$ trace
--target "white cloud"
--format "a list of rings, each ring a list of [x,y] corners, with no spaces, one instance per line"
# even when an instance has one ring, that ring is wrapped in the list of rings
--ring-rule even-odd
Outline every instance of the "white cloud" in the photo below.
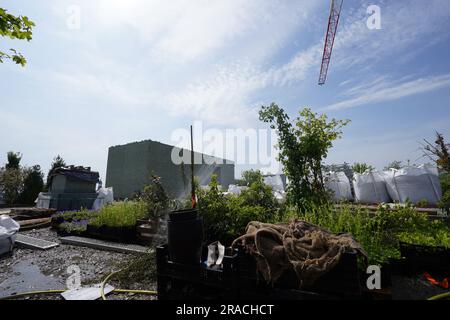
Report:
[[[196,84],[188,85],[185,89],[178,93],[174,93],[168,96],[168,102],[171,114],[179,116],[188,116],[198,119],[206,119],[209,123],[231,125],[245,125],[250,118],[255,117],[255,113],[252,110],[252,103],[250,97],[251,93],[265,86],[265,75],[253,69],[249,66],[235,65],[234,68],[229,68],[223,69],[211,78]]]
[[[325,110],[339,110],[358,107],[363,105],[383,102],[395,100],[405,97],[433,91],[450,86],[450,74],[421,78],[405,82],[393,81],[386,81],[383,79],[378,79],[372,83],[372,86],[355,88],[354,90],[350,91],[353,97],[349,99],[328,106],[322,109]]]
[[[142,84],[135,80],[132,81],[133,84],[127,83],[122,80],[117,81],[110,77],[86,72],[49,72],[47,80],[51,80],[69,89],[71,93],[77,93],[83,95],[92,95],[104,98],[104,99],[115,103],[124,105],[128,108],[149,104],[152,101],[154,101],[154,95],[145,91],[142,91]]]
[[[129,26],[141,37],[143,42],[151,46],[151,58],[162,61],[185,63],[214,55],[221,49],[231,48],[238,42],[244,46],[248,40],[252,42],[263,37],[266,41],[264,50],[276,46],[298,26],[312,8],[318,6],[312,1],[302,1],[294,3],[279,1],[241,0],[214,1],[204,0],[173,0],[169,1],[159,0],[100,0],[95,17],[100,21],[100,25],[108,29],[120,26]]]
[[[257,95],[267,89],[301,85],[301,81],[316,82],[323,49],[323,36],[294,54],[286,63],[269,63],[275,53],[279,54],[286,46],[285,41],[295,33],[300,35],[305,23],[318,18],[318,13],[313,10],[321,5],[311,1],[292,2],[249,0],[211,1],[174,0],[170,1],[156,0],[101,0],[96,5],[86,2],[93,12],[88,11],[98,30],[90,34],[90,29],[84,30],[86,36],[95,38],[117,32],[124,32],[138,38],[142,49],[135,59],[103,62],[111,55],[95,41],[87,41],[90,55],[87,59],[96,71],[63,72],[60,76],[66,84],[81,91],[107,96],[130,107],[134,105],[146,105],[162,109],[173,116],[183,117],[187,116],[217,124],[247,123],[255,116],[253,109],[261,99]],[[414,43],[425,36],[435,35],[441,29],[439,25],[450,13],[448,1],[432,0],[426,3],[413,2],[409,5],[381,2],[383,29],[372,31],[366,27],[366,5],[359,3],[354,7],[344,6],[343,18],[336,40],[330,72],[349,71],[356,72],[376,66],[373,62],[393,55],[397,57]],[[379,99],[373,91],[383,90],[386,80],[372,72],[378,82],[352,88],[346,92],[352,105],[362,104],[369,99]],[[410,83],[426,90],[423,83]],[[136,74],[136,78],[131,80],[124,75]],[[400,93],[389,92],[391,96],[402,97]],[[401,91],[405,93],[413,89],[401,87]],[[342,108],[341,103],[333,106]],[[361,98],[356,93],[359,89]]]

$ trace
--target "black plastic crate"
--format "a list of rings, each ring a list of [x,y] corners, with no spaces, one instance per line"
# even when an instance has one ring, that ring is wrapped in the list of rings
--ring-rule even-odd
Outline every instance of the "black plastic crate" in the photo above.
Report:
[[[419,245],[404,243],[400,243],[400,251],[402,256],[405,260],[405,269],[408,274],[415,274],[425,272],[450,273],[450,249],[443,247],[434,247]]]
[[[168,299],[172,300],[183,299],[225,299],[229,300],[238,299],[290,299],[294,300],[341,299],[357,299],[361,297],[360,277],[357,267],[357,255],[350,253],[344,255],[339,265],[317,281],[315,285],[307,290],[299,290],[298,280],[294,271],[286,272],[273,286],[268,284],[257,271],[255,260],[241,250],[227,250],[223,263],[223,267],[208,268],[203,265],[196,266],[176,264],[169,260],[167,245],[157,247],[158,298],[162,300]]]

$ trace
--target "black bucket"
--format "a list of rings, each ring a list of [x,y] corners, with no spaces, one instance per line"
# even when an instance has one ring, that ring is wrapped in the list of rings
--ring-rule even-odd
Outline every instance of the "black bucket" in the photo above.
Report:
[[[198,265],[201,263],[201,252],[203,237],[203,220],[198,216],[198,212],[195,208],[186,210],[174,211],[169,214],[168,227],[168,248],[170,260],[173,262],[181,264]]]

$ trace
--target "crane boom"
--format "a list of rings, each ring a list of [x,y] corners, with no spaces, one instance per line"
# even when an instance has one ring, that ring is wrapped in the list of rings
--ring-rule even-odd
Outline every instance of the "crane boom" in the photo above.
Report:
[[[337,31],[338,26],[341,12],[343,3],[343,0],[331,0],[331,6],[329,19],[324,48],[323,57],[322,61],[320,74],[319,79],[319,85],[325,84],[332,53],[335,38]]]

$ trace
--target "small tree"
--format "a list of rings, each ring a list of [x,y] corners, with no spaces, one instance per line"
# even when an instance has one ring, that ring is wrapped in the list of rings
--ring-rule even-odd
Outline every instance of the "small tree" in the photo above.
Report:
[[[36,165],[29,169],[25,169],[24,172],[23,190],[20,196],[20,203],[28,205],[33,205],[35,200],[44,187],[44,179],[43,181],[44,176],[39,165]]]
[[[271,124],[271,129],[277,129],[279,138],[278,145],[280,152],[279,159],[283,165],[285,173],[290,182],[288,189],[288,195],[287,200],[300,208],[305,208],[310,202],[319,203],[327,200],[328,196],[324,186],[324,181],[322,173],[322,162],[327,157],[328,151],[333,145],[333,141],[340,138],[342,134],[341,129],[349,123],[349,120],[337,120],[333,119],[329,121],[326,115],[319,115],[306,108],[300,111],[300,115],[292,125],[289,118],[282,108],[273,103],[268,107],[263,106],[259,114],[260,120]]]
[[[8,161],[3,168],[0,169],[0,185],[4,192],[5,202],[9,205],[16,204],[19,199],[21,193],[23,189],[23,171],[20,166],[20,162],[22,157],[20,153],[16,153],[11,151],[7,153],[7,159]]]
[[[362,174],[366,172],[367,171],[371,171],[375,169],[374,167],[366,163],[356,163],[352,166],[352,170],[356,173]]]
[[[149,218],[155,221],[165,214],[169,207],[169,197],[166,191],[161,182],[161,178],[155,175],[152,175],[152,184],[144,187],[143,191],[141,193],[141,198],[148,206],[149,214]]]
[[[4,198],[5,202],[9,205],[13,205],[17,203],[20,197],[20,195],[23,189],[23,173],[21,169],[10,169],[0,168],[0,185],[4,192]]]

